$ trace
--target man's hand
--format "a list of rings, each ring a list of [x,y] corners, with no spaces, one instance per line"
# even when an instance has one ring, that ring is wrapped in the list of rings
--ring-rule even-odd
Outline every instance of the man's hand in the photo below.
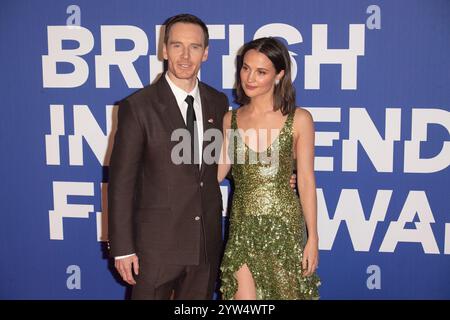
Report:
[[[136,283],[133,276],[132,271],[132,267],[135,274],[138,275],[139,270],[139,266],[138,259],[137,255],[132,255],[132,256],[115,260],[115,267],[121,276],[124,281],[131,285],[135,285]]]
[[[290,180],[290,185],[293,190],[295,190],[297,182],[296,175],[297,174],[292,174]]]

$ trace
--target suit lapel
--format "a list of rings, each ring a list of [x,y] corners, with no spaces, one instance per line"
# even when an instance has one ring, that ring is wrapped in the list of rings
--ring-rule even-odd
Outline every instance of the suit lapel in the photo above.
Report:
[[[211,102],[209,101],[209,97],[204,86],[200,81],[199,84],[199,89],[201,100],[202,105],[203,127],[203,137],[205,137],[205,133],[212,125],[209,120],[211,119],[213,121],[215,118],[215,112],[214,108],[211,107]],[[204,150],[207,144],[203,138],[202,149],[202,163],[200,173],[200,177],[202,177],[206,166],[204,160]]]
[[[165,74],[162,74],[160,78],[156,83],[159,100],[158,102],[161,107],[167,115],[166,119],[169,126],[170,131],[172,132],[177,129],[184,128],[186,129],[186,125],[177,103],[176,99],[170,87],[165,78]]]

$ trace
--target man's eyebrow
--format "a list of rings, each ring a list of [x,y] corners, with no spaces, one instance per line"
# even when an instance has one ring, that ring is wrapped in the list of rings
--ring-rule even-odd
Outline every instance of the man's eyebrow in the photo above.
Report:
[[[170,44],[182,44],[182,42],[180,41],[176,41],[173,40],[168,42]],[[203,43],[191,43],[188,45],[194,45],[198,46],[203,47]]]
[[[193,45],[196,46],[203,47],[203,43],[191,43],[188,45],[192,45],[191,46]]]

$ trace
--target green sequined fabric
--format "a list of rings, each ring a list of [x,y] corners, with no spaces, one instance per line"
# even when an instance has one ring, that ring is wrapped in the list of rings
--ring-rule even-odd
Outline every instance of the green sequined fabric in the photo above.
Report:
[[[306,228],[299,199],[289,184],[293,163],[292,149],[293,140],[292,125],[295,112],[289,114],[276,140],[264,152],[257,152],[249,148],[243,141],[242,132],[237,129],[236,110],[232,110],[231,126],[234,132],[231,136],[228,152],[233,162],[232,174],[235,184],[229,230],[229,236],[221,266],[221,291],[223,300],[233,299],[237,289],[237,281],[234,275],[243,265],[247,265],[253,276],[256,286],[257,299],[272,300],[315,299],[319,298],[318,288],[320,281],[316,273],[308,277],[302,276],[301,264],[304,245],[306,241]]]

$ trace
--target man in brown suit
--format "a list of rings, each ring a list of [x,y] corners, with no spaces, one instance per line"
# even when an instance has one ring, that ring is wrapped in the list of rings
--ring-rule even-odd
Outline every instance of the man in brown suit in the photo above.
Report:
[[[208,57],[208,30],[203,21],[193,15],[183,14],[170,18],[166,24],[163,51],[169,69],[157,82],[133,94],[119,103],[118,124],[109,170],[109,243],[111,256],[115,257],[115,265],[123,280],[134,286],[132,292],[132,299],[211,299],[216,281],[222,249],[221,226],[222,201],[217,176],[217,163],[209,164],[202,161],[177,164],[172,160],[172,150],[178,141],[171,141],[171,134],[179,128],[195,133],[193,141],[202,147],[192,150],[193,158],[201,159],[204,131],[211,129],[221,130],[223,117],[229,106],[227,96],[197,80],[197,75],[201,65]]]

